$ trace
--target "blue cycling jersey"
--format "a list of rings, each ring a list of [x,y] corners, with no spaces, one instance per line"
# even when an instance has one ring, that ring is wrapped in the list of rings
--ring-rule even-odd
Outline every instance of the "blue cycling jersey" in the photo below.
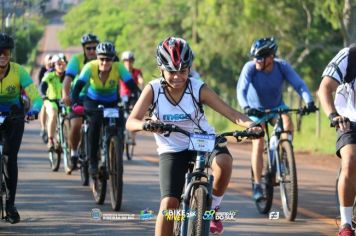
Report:
[[[263,110],[267,109],[271,109],[279,106],[284,105],[283,98],[283,82],[285,81],[289,82],[292,86],[303,99],[306,104],[313,101],[313,98],[305,83],[290,65],[286,61],[279,59],[274,59],[274,65],[271,72],[260,71],[256,70],[254,61],[250,61],[245,64],[240,75],[236,90],[237,90],[237,98],[239,103],[242,108],[249,107]]]

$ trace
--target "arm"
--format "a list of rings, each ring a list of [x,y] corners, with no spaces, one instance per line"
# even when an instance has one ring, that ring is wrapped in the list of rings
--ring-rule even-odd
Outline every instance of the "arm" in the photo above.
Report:
[[[241,72],[236,88],[237,96],[237,100],[239,103],[240,107],[244,109],[245,108],[249,106],[247,99],[247,95],[248,89],[250,85],[252,77],[253,72],[251,69],[251,68],[248,63],[246,63]]]
[[[150,85],[146,85],[141,94],[126,122],[126,128],[131,131],[139,131],[143,129],[143,125],[144,123],[143,119],[149,108],[152,102],[153,98],[153,93],[152,89]]]
[[[79,62],[77,58],[78,57],[72,57],[67,66],[64,81],[63,79],[62,97],[63,101],[66,105],[70,105],[70,92],[71,84],[76,75],[79,73]]]
[[[144,86],[144,81],[143,76],[141,71],[140,74],[138,76],[138,86],[140,90],[143,90]]]
[[[285,78],[292,86],[299,95],[301,97],[302,97],[306,105],[312,102],[313,102],[313,97],[306,84],[305,83],[297,73],[288,63],[284,62],[282,62],[280,66],[284,73],[283,73]]]
[[[320,100],[320,103],[326,115],[328,116],[332,113],[337,111],[336,110],[334,104],[333,96],[333,92],[335,92],[339,84],[333,79],[329,76],[325,76],[322,80],[318,91],[318,96]]]
[[[42,96],[42,97],[46,96],[48,87],[48,85],[47,81],[42,81],[40,87],[40,92]]]
[[[207,105],[217,112],[223,115],[231,121],[236,124],[247,128],[254,123],[248,118],[248,117],[241,113],[235,110],[223,101],[214,91],[207,87],[207,85],[204,85],[201,90],[201,95],[200,93],[201,101],[201,102]]]
[[[72,104],[80,103],[79,102],[79,95],[84,86],[89,82],[91,75],[91,66],[89,63],[85,65],[81,72],[77,81],[74,86],[72,93]]]
[[[40,96],[36,87],[27,71],[21,67],[20,68],[19,74],[20,76],[20,83],[21,87],[25,89],[26,94],[29,98],[31,101],[33,111],[34,110],[38,113],[41,109],[43,102]]]

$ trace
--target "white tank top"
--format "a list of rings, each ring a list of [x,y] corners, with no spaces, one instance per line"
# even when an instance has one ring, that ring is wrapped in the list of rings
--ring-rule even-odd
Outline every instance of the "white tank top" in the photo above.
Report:
[[[215,134],[214,128],[209,125],[204,114],[199,107],[198,103],[200,102],[200,90],[204,84],[202,81],[194,79],[188,79],[188,85],[180,101],[175,105],[170,102],[166,96],[160,82],[163,78],[153,80],[149,83],[153,91],[153,103],[154,107],[152,119],[161,121],[168,124],[174,124],[191,133],[195,131],[199,131],[198,125],[209,134]],[[172,132],[168,138],[161,134],[154,133],[155,138],[158,146],[157,150],[159,154],[170,152],[179,152],[188,149],[189,145],[189,138],[183,134],[174,132]]]

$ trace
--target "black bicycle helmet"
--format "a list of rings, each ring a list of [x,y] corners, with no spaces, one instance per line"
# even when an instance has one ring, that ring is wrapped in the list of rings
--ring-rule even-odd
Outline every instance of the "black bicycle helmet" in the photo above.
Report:
[[[183,69],[191,67],[194,57],[193,53],[188,43],[183,39],[174,37],[170,37],[158,44],[156,51],[156,57],[158,66],[163,70],[172,71],[179,71]]]
[[[110,42],[102,42],[104,43],[99,43],[96,48],[96,54],[99,55],[104,55],[112,58],[117,55],[116,54],[115,46]]]
[[[274,38],[272,37],[267,37],[269,38],[265,38],[257,39],[252,45],[250,51],[250,56],[253,57],[265,57],[271,55],[275,55],[277,51],[278,47],[278,46]]]
[[[81,39],[81,44],[84,45],[90,43],[99,43],[99,40],[97,36],[91,33],[86,33],[88,34],[84,34]]]
[[[14,47],[14,42],[13,38],[5,33],[0,33],[0,48],[3,49],[13,49]]]

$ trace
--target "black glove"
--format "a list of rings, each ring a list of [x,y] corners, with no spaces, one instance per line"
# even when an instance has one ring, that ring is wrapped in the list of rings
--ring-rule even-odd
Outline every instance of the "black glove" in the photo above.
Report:
[[[244,113],[248,115],[249,116],[251,116],[262,117],[264,114],[265,113],[257,109],[248,107],[245,107],[244,109]]]
[[[313,101],[308,103],[306,109],[307,107],[306,112],[309,113],[316,112],[318,109],[315,105]]]

